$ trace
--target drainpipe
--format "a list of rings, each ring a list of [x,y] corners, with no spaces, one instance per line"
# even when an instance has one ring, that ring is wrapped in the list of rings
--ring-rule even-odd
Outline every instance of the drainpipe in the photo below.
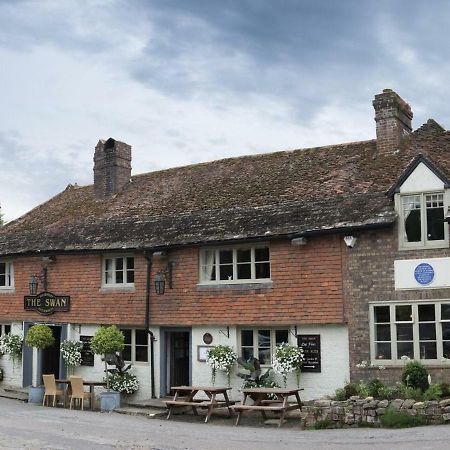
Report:
[[[149,329],[150,319],[149,315],[150,313],[150,303],[151,281],[152,257],[152,253],[148,253],[144,251],[144,255],[147,261],[147,266],[146,289],[146,298],[145,321],[145,328],[147,333],[150,337],[150,347],[151,381],[151,398],[156,398],[155,391],[155,383],[154,360],[154,346],[155,338],[153,332]]]

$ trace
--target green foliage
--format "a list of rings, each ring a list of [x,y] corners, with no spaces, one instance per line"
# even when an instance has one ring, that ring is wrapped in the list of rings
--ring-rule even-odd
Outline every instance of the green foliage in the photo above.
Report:
[[[400,397],[404,399],[413,399],[417,401],[423,401],[424,399],[424,395],[421,389],[418,389],[407,386],[403,386],[402,388],[401,395]]]
[[[246,360],[241,357],[237,358],[238,365],[250,373],[244,373],[240,372],[236,374],[244,380],[242,388],[265,387],[281,387],[275,383],[272,378],[272,368],[270,367],[262,374],[260,363],[258,359],[253,357],[248,360]]]
[[[101,355],[112,354],[116,352],[122,351],[124,347],[124,335],[116,326],[112,325],[113,326],[99,328],[91,340],[91,350],[96,354]]]
[[[423,364],[418,361],[410,361],[405,367],[403,371],[402,377],[402,381],[405,386],[411,387],[415,389],[419,389],[423,392],[427,390],[429,386],[428,377],[428,373],[426,369]]]
[[[450,386],[448,383],[442,382],[444,383],[440,383],[440,387],[442,392],[442,398],[450,397]]]
[[[352,396],[357,396],[358,394],[358,388],[356,384],[352,383],[349,383],[344,386],[345,398],[348,399]]]
[[[34,325],[29,328],[25,340],[26,345],[30,347],[34,347],[38,349],[42,350],[53,345],[55,341],[52,331],[50,327],[46,325]]]
[[[381,423],[383,427],[388,428],[402,428],[420,426],[428,424],[426,420],[423,416],[412,416],[407,413],[403,411],[398,411],[391,408],[387,408],[385,412],[381,417]]]
[[[380,398],[380,391],[382,391],[385,386],[378,378],[374,378],[376,379],[371,380],[367,385],[368,396],[371,396],[375,398]]]
[[[439,400],[441,399],[443,395],[442,391],[441,386],[440,384],[431,384],[427,390],[425,392],[423,396],[424,400]]]
[[[318,430],[322,429],[326,429],[335,428],[335,425],[333,421],[328,417],[327,418],[317,421],[313,426],[314,429]]]
[[[342,388],[337,388],[335,392],[335,400],[340,401],[345,401],[346,399],[346,394],[344,389]]]
[[[369,396],[369,390],[368,385],[361,381],[361,382],[356,385],[357,393],[358,396],[362,398],[365,398]]]

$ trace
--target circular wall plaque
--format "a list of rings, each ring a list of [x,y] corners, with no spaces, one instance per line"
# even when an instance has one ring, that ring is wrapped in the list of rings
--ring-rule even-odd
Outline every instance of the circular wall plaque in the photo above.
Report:
[[[430,264],[426,263],[422,263],[418,265],[417,265],[414,271],[414,276],[417,282],[421,285],[426,285],[430,284],[433,280],[435,275],[433,267]]]
[[[203,342],[208,345],[212,343],[213,339],[212,335],[209,333],[205,333],[203,336]]]

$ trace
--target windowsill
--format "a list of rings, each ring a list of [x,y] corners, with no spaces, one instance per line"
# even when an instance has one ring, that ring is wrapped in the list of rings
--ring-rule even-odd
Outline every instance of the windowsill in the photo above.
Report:
[[[99,290],[99,292],[109,293],[112,292],[135,292],[135,286],[133,285],[123,285],[118,284],[114,285],[102,285]]]
[[[15,288],[13,287],[0,287],[0,295],[3,294],[8,294],[15,293]]]
[[[440,241],[441,242],[431,244],[429,243],[425,245],[421,244],[413,245],[406,245],[402,242],[399,246],[399,250],[401,251],[414,250],[425,250],[449,248],[449,243],[448,241],[444,242]]]
[[[210,289],[215,290],[223,289],[226,290],[230,289],[241,290],[267,289],[274,288],[274,283],[271,281],[246,281],[244,282],[220,283],[197,283],[197,290],[206,290]]]
[[[379,365],[386,369],[395,369],[404,368],[407,363],[415,360],[412,359],[405,362],[401,361],[397,362],[393,362],[389,360],[379,360],[373,361],[371,366],[363,368],[365,369],[376,370],[380,370]],[[424,366],[436,368],[450,368],[450,363],[443,363],[438,361],[426,360],[419,360]]]
[[[130,364],[134,366],[140,367],[144,367],[149,366],[149,362],[144,362],[138,361],[140,362],[135,362],[124,360],[125,365],[126,364]]]

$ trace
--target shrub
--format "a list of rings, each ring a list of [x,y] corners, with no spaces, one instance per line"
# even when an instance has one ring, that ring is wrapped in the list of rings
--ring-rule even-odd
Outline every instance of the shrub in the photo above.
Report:
[[[335,400],[340,401],[345,401],[346,399],[346,394],[344,389],[342,388],[337,388],[335,392]]]
[[[440,386],[443,398],[448,397],[450,397],[450,386],[449,384],[444,382],[445,383],[441,383]]]
[[[335,428],[334,423],[328,416],[327,418],[326,418],[322,420],[318,420],[313,426],[313,428],[317,430],[322,429],[324,429]]]
[[[139,383],[137,377],[133,374],[129,372],[113,372],[115,373],[110,373],[109,377],[109,381],[111,388],[115,391],[123,393],[132,394],[137,391],[139,387]]]
[[[377,378],[376,378],[372,380],[367,384],[368,395],[373,397],[376,398],[380,398],[380,391],[386,386]]]
[[[36,348],[42,350],[53,345],[55,341],[51,328],[47,325],[34,325],[29,328],[26,337],[25,342],[27,346]]]
[[[381,416],[381,423],[383,427],[388,428],[402,428],[420,426],[428,424],[426,420],[423,416],[412,416],[407,413],[403,411],[398,411],[391,408],[387,408],[384,415]]]
[[[442,397],[442,392],[441,385],[439,384],[433,384],[429,386],[429,387],[425,392],[423,396],[424,400],[440,400]]]
[[[423,364],[418,361],[410,361],[405,367],[403,371],[402,377],[402,381],[405,386],[411,387],[415,389],[419,389],[423,392],[427,390],[429,386],[428,377],[428,373],[426,369]]]
[[[407,386],[403,386],[401,394],[401,398],[406,399],[413,399],[417,401],[423,401],[424,397],[424,395],[421,389],[417,389]]]
[[[352,396],[357,396],[358,394],[358,388],[356,384],[352,383],[349,383],[344,386],[344,390],[346,399],[348,399]]]
[[[365,398],[369,396],[369,392],[368,385],[361,381],[360,383],[356,385],[357,393],[357,395],[361,397],[361,398]]]

